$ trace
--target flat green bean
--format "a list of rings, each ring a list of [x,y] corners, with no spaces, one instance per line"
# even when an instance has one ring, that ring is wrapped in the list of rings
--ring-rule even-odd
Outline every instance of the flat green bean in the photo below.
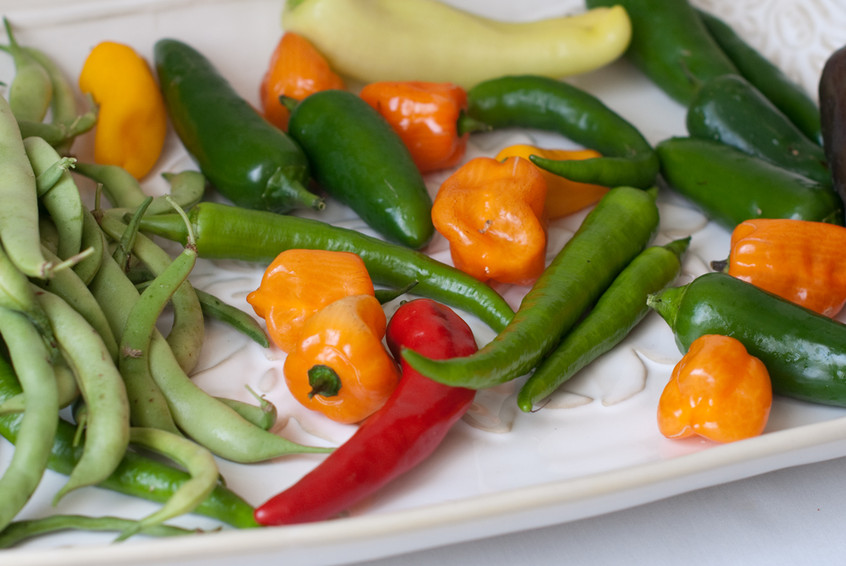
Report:
[[[34,121],[40,121],[44,119],[50,106],[53,94],[52,89],[52,82],[46,69],[23,48],[17,42],[8,19],[2,18],[9,40],[9,52],[13,59],[15,66],[15,74],[8,91],[8,97],[10,106],[16,119]]]

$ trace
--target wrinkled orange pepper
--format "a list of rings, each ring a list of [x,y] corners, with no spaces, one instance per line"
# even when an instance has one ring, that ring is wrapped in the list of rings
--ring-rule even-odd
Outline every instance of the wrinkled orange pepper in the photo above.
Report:
[[[604,186],[578,182],[565,178],[545,170],[540,170],[547,182],[547,193],[545,207],[547,217],[552,220],[569,215],[597,203],[609,189]],[[602,157],[600,153],[591,149],[570,150],[560,149],[547,149],[525,144],[515,144],[501,150],[495,158],[499,160],[516,156],[522,157],[528,160],[530,155],[537,155],[548,159],[563,160],[568,159],[579,160]]]
[[[306,39],[300,35],[292,32],[284,32],[271,55],[269,65],[260,84],[260,99],[264,116],[267,120],[281,129],[286,130],[290,113],[289,109],[278,99],[283,95],[298,101],[313,93],[324,90],[345,88],[345,81],[332,70],[326,58]]]
[[[130,46],[105,40],[93,48],[84,62],[78,82],[81,91],[91,95],[98,106],[98,119],[95,127],[94,158],[97,163],[121,166],[138,179],[143,178],[155,165],[162,152],[167,131],[167,112],[157,81],[148,63]]]
[[[762,433],[767,423],[772,403],[772,387],[768,371],[759,359],[749,354],[741,342],[732,337],[710,334],[696,339],[673,371],[672,375],[659,400],[658,421],[660,433],[669,438],[683,438],[695,435],[723,443],[754,437]]]
[[[280,253],[264,272],[259,288],[248,294],[247,301],[253,308],[257,315],[265,319],[269,337],[283,352],[290,352],[296,347],[301,329],[306,319],[328,304],[346,296],[367,294],[374,295],[373,283],[363,261],[358,255],[350,252],[302,249],[290,249]]]
[[[467,92],[455,84],[414,81],[386,81],[366,84],[360,92],[360,97],[381,114],[398,134],[408,148],[419,170],[424,173],[450,168],[458,164],[465,154],[469,131],[459,131],[460,122],[467,105]]]
[[[515,157],[500,161],[486,157],[477,157],[464,164],[442,183],[433,204],[432,217],[435,228],[449,241],[452,260],[457,268],[483,281],[493,280],[498,282],[525,285],[530,284],[544,271],[547,237],[543,206],[546,196],[546,183],[538,168],[526,159]]]
[[[400,373],[397,365],[382,342],[386,331],[386,316],[378,300],[371,295],[355,295],[340,299],[324,307],[306,320],[297,347],[287,356],[284,366],[285,379],[291,393],[304,406],[322,413],[334,421],[350,424],[360,422],[382,407],[399,383]]]
[[[733,276],[753,284],[758,287],[824,315],[832,317],[840,313],[846,301],[846,228],[834,224],[792,219],[751,219],[736,225],[732,233],[727,272]]]

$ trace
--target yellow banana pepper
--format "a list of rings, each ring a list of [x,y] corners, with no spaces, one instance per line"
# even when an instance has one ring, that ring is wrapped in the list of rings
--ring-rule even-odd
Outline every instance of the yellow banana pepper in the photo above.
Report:
[[[157,82],[148,63],[130,46],[114,42],[106,41],[96,45],[88,55],[79,77],[79,87],[82,92],[91,94],[98,106],[98,120],[95,129],[94,158],[97,163],[122,166],[137,179],[144,177],[155,165],[163,149],[167,128],[167,116],[165,104]]]
[[[282,15],[283,28],[308,38],[340,74],[365,82],[413,80],[435,82],[450,82],[468,88],[481,81],[509,74],[534,74],[559,78],[595,70],[615,60],[623,54],[631,40],[631,22],[625,9],[620,6],[590,9],[582,13],[525,22],[507,22],[494,20],[458,9],[435,0],[287,0]]]

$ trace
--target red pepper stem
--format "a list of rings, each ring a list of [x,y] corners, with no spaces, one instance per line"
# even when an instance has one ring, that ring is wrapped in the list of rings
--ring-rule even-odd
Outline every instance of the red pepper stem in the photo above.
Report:
[[[311,367],[307,373],[310,385],[312,389],[309,394],[309,398],[319,395],[323,397],[332,397],[338,395],[342,385],[340,378],[334,370],[328,366],[320,364]]]

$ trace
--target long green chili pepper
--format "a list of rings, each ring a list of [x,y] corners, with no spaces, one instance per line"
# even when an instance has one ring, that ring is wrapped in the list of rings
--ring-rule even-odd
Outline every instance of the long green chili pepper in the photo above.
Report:
[[[654,185],[659,166],[654,150],[638,129],[592,94],[562,81],[533,75],[503,77],[483,82],[468,90],[467,116],[492,128],[525,127],[556,132],[578,143],[602,153],[603,157],[584,160],[554,160],[531,155],[532,162],[542,168],[572,180],[609,186],[630,186],[640,188],[648,188]]]
[[[645,248],[657,230],[659,218],[654,192],[627,187],[616,187],[608,192],[584,220],[580,228],[557,255],[525,296],[511,322],[490,342],[470,357],[436,360],[425,357],[410,349],[403,350],[403,357],[415,370],[432,379],[448,385],[477,389],[491,387],[522,376],[534,368],[557,344],[561,338],[599,297],[623,268]]]
[[[0,531],[13,520],[35,491],[46,469],[58,421],[58,393],[54,373],[50,363],[50,356],[36,328],[22,314],[0,307],[0,330],[26,398],[23,414],[20,423],[19,446],[15,451],[7,468],[0,476]]]
[[[586,7],[593,8],[602,6],[623,5],[632,21],[632,37],[625,56],[660,88],[681,104],[687,105],[703,82],[716,76],[737,73],[736,67],[712,37],[696,10],[688,0],[586,0]]]
[[[706,26],[709,33],[743,76],[760,91],[778,108],[811,140],[819,144],[822,144],[820,109],[804,88],[789,77],[777,66],[740,37],[733,28],[714,14],[699,10],[698,14]]]
[[[617,345],[650,312],[645,300],[647,296],[664,288],[678,276],[681,268],[681,258],[688,246],[690,238],[672,241],[664,246],[650,246],[640,254],[618,275],[585,317],[542,362],[520,389],[517,400],[518,407],[525,412],[531,412],[537,403],[547,397],[588,364]]]
[[[705,212],[709,217],[730,230],[744,220],[755,218],[790,218],[843,224],[843,202],[833,189],[720,142],[692,137],[673,137],[661,141],[656,148],[660,157],[663,177],[672,189],[688,198]]]
[[[194,231],[199,257],[213,259],[236,259],[255,262],[270,263],[282,250],[302,248],[353,252],[361,257],[375,283],[402,289],[416,281],[413,293],[437,300],[476,316],[497,332],[503,328],[515,314],[507,302],[490,287],[462,272],[422,253],[363,234],[357,231],[334,226],[317,220],[246,209],[204,201],[187,211]],[[178,214],[147,216],[141,221],[141,229],[175,241],[185,242],[186,228]]]
[[[705,334],[718,334],[731,336],[741,341],[750,354],[760,359],[767,366],[775,393],[815,403],[846,406],[846,325],[763,291],[751,284],[721,272],[710,272],[683,286],[668,288],[649,297],[647,304],[663,317],[674,333],[680,351],[685,353],[696,338]]]
[[[75,514],[62,514],[60,515],[51,515],[35,519],[15,521],[9,524],[6,529],[0,532],[0,549],[13,547],[26,540],[42,535],[69,530],[100,532],[121,532],[132,527],[138,523],[134,520],[111,516],[102,516],[94,517]],[[181,536],[203,532],[196,529],[190,529],[168,525],[155,525],[151,527],[141,529],[138,534],[154,537],[161,537]]]
[[[22,47],[17,42],[8,20],[4,16],[3,21],[10,44],[8,50],[12,57],[15,65],[15,76],[9,88],[8,97],[10,106],[16,118],[20,120],[39,121],[43,120],[49,108],[52,97],[52,82],[47,70]]]
[[[177,489],[189,479],[189,475],[184,471],[133,451],[126,451],[115,471],[97,486],[102,488],[146,500],[163,503],[170,499]],[[258,526],[253,517],[253,507],[236,494],[222,485],[218,485],[212,493],[193,512],[216,519],[237,528],[248,528]],[[61,418],[58,425],[48,465],[49,469],[65,475],[70,473],[81,456],[82,448],[72,445],[76,427]],[[21,393],[21,388],[10,365],[0,356],[0,402]],[[0,434],[13,444],[17,444],[21,426],[22,415],[0,415]]]

